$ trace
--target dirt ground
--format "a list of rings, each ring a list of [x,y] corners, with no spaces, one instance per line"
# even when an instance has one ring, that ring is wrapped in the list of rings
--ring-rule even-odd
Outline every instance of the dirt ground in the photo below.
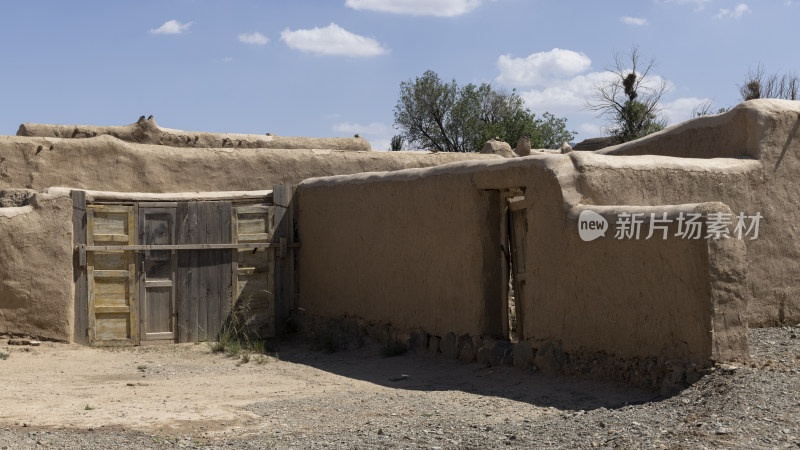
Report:
[[[800,448],[800,328],[787,327],[751,331],[752,365],[719,368],[685,390],[668,397],[622,385],[591,380],[549,376],[513,368],[487,368],[427,355],[410,354],[382,359],[378,345],[329,354],[309,351],[306,342],[292,341],[281,344],[276,355],[251,357],[249,362],[212,353],[206,343],[117,349],[97,349],[47,342],[38,347],[12,346],[0,339],[0,351],[9,357],[0,360],[0,449],[47,447],[80,448],[240,447],[245,448],[471,448],[516,447],[787,448]]]

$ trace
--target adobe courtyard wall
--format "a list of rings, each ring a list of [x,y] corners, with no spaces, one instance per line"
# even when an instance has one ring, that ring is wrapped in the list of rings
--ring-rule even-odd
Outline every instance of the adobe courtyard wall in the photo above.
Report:
[[[661,379],[670,375],[672,369],[699,370],[716,361],[744,360],[748,358],[746,270],[744,243],[734,239],[684,239],[676,236],[676,219],[679,214],[729,212],[729,207],[720,203],[662,205],[653,207],[577,205],[567,215],[561,224],[554,223],[548,235],[529,233],[529,243],[535,250],[527,252],[536,260],[536,271],[527,274],[526,285],[535,291],[534,297],[525,296],[524,337],[535,351],[536,366],[573,373],[597,373],[616,378],[627,378],[616,361],[624,361],[638,378]],[[585,243],[578,234],[578,213],[587,209],[602,214],[610,225],[605,237]],[[640,239],[615,239],[617,216],[619,212],[645,214]],[[659,217],[665,212],[672,221],[666,240],[658,230],[652,238],[647,239],[650,212]],[[539,208],[533,199],[531,220],[548,213]]]
[[[176,147],[219,148],[261,148],[284,149],[328,149],[342,151],[368,151],[372,150],[368,141],[361,137],[345,138],[325,138],[277,136],[269,132],[265,135],[225,133],[195,132],[159,127],[151,115],[147,120],[143,116],[136,122],[128,125],[120,126],[62,125],[29,123],[21,124],[16,136],[59,138],[80,139],[107,135],[130,143],[152,144]]]
[[[760,100],[746,102],[721,115],[697,118],[637,141],[602,150],[596,153],[576,152],[571,154],[580,173],[580,189],[585,203],[604,204],[652,205],[692,202],[720,201],[730,206],[734,214],[761,215],[758,239],[746,239],[749,287],[752,299],[748,307],[750,326],[772,326],[800,321],[800,236],[800,150],[800,101]]]
[[[72,341],[74,312],[72,201],[68,192],[60,191],[55,193],[38,193],[29,198],[26,205],[0,208],[0,291],[0,333],[31,336],[62,341]]]
[[[499,282],[504,257],[500,246],[501,190],[524,188],[527,216],[525,294],[515,301],[522,303],[524,335],[514,349],[515,365],[534,365],[552,372],[589,372],[656,385],[676,372],[684,380],[690,367],[698,370],[716,361],[748,358],[744,250],[742,242],[713,243],[671,237],[666,240],[616,241],[613,236],[584,243],[578,236],[576,208],[593,206],[580,204],[579,176],[569,155],[538,155],[503,161],[456,163],[435,168],[321,178],[304,181],[298,188],[300,293],[298,306],[304,315],[361,320],[368,324],[391,324],[395,339],[408,336],[411,343],[424,331],[426,346],[465,360],[476,359],[481,346],[502,335],[503,289]],[[657,208],[672,212],[693,211],[710,205],[669,205]],[[639,206],[603,206],[608,211],[649,212]],[[714,204],[716,208],[727,211],[726,205]]]
[[[499,241],[500,202],[498,192],[476,190],[468,173],[438,172],[419,169],[392,173],[356,175],[307,180],[298,186],[296,201],[298,209],[300,292],[299,307],[313,314],[335,318],[346,314],[387,323],[402,331],[420,327],[442,336],[449,332],[474,335],[493,334],[500,325],[500,309],[489,303],[502,286],[498,250],[493,244]]]
[[[467,153],[388,152],[338,150],[327,148],[294,149],[178,147],[150,144],[130,143],[108,135],[85,138],[59,138],[0,136],[0,189],[21,188],[38,190],[59,186],[82,189],[109,191],[159,193],[197,191],[239,191],[260,190],[276,185],[296,185],[306,178],[374,171],[389,171],[417,167],[429,167],[457,161],[502,159],[498,156]]]

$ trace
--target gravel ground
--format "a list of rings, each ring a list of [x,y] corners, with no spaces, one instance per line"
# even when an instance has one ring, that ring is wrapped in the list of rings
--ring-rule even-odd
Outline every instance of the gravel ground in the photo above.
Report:
[[[377,347],[327,354],[306,351],[307,346],[297,343],[281,347],[280,362],[249,367],[264,372],[265,380],[272,376],[288,376],[297,371],[309,371],[302,376],[310,392],[254,396],[253,401],[242,408],[248,418],[229,426],[152,427],[148,430],[106,425],[93,428],[22,426],[0,413],[0,449],[47,447],[66,448],[161,448],[165,447],[292,448],[654,448],[800,448],[800,326],[750,330],[752,363],[742,366],[721,366],[687,389],[668,397],[611,383],[563,377],[550,377],[513,368],[486,368],[420,355],[381,358]],[[234,362],[221,356],[208,355],[232,366]],[[131,349],[132,357],[141,356]]]

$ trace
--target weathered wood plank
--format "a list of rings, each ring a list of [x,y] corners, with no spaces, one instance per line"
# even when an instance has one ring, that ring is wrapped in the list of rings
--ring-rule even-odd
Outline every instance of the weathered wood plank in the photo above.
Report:
[[[89,344],[88,332],[89,320],[88,295],[88,274],[86,268],[86,264],[81,264],[80,257],[80,252],[75,252],[73,259],[73,272],[75,292],[74,293],[74,317],[73,338],[74,342],[85,345]],[[71,191],[71,196],[73,203],[73,245],[86,245],[87,235],[86,228],[87,224],[85,191]]]
[[[207,339],[209,336],[202,334],[199,325],[199,313],[198,306],[200,301],[199,297],[200,293],[200,268],[198,264],[200,260],[198,251],[190,251],[188,260],[189,308],[189,341],[196,341],[200,339]],[[198,213],[197,215],[198,202],[194,201],[188,203],[189,230],[188,235],[188,243],[196,244],[199,243],[198,232]]]
[[[225,323],[224,322],[232,310],[232,299],[234,288],[233,284],[234,280],[233,275],[233,255],[236,250],[221,250],[221,264],[219,269],[220,275],[221,296],[220,307],[220,313],[221,323]],[[220,204],[219,216],[220,220],[221,242],[226,243],[233,243],[232,228],[232,218],[233,214],[231,202],[227,201]]]
[[[219,335],[221,318],[220,315],[220,299],[221,295],[220,272],[220,250],[209,250],[205,252],[207,257],[206,272],[206,300],[205,305],[209,335],[216,339]],[[219,213],[219,202],[204,202],[204,216],[206,224],[206,243],[211,244],[215,244],[220,243],[221,235]]]
[[[189,263],[189,258],[190,252],[177,252],[176,258],[178,259],[177,264],[175,286],[176,290],[177,340],[179,342],[191,342],[189,335],[190,322],[189,321],[189,285],[188,281]],[[189,231],[188,202],[179,202],[176,207],[176,244],[189,244]]]
[[[210,256],[207,251],[199,251],[197,267],[199,268],[198,293],[198,314],[197,319],[198,323],[198,327],[201,333],[206,333],[209,339],[214,339],[217,337],[210,332],[208,321],[208,298],[209,290],[208,279],[209,268],[208,268]],[[205,244],[208,243],[208,239],[207,202],[198,202],[196,211],[197,217],[197,243]]]
[[[285,324],[294,307],[295,288],[294,261],[294,251],[287,251],[284,257],[276,258],[274,262],[274,282],[275,294],[274,298],[275,308],[275,324]],[[274,186],[274,230],[270,242],[280,244],[282,239],[287,243],[293,242],[294,231],[292,198],[294,191],[293,186]],[[276,334],[284,331],[276,327]]]
[[[296,232],[295,220],[296,212],[294,197],[297,186],[290,186],[289,190],[286,216],[288,221],[288,241],[289,245],[288,252],[287,272],[285,278],[288,285],[286,295],[287,299],[285,317],[282,317],[280,323],[283,324],[287,322],[291,314],[295,311],[296,307],[298,283],[296,267],[296,253],[294,245]]]

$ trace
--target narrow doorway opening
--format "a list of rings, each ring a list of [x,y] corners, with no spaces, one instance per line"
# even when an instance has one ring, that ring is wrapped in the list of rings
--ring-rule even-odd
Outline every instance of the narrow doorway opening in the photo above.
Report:
[[[503,258],[505,281],[503,287],[503,301],[504,333],[511,342],[517,342],[523,338],[524,310],[523,303],[525,291],[525,278],[526,274],[525,255],[525,244],[527,229],[526,205],[523,188],[516,188],[504,192],[503,200],[504,202],[501,228],[502,236]]]

